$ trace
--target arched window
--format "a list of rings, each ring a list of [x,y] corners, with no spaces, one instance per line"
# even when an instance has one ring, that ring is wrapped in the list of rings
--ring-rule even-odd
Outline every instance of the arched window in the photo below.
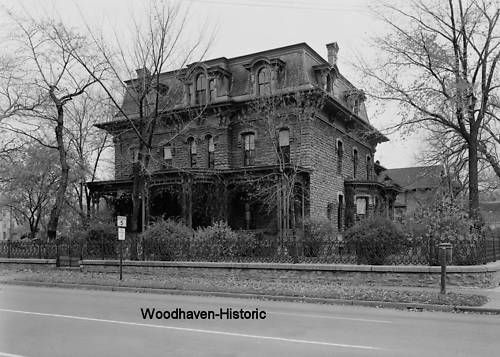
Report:
[[[290,136],[289,129],[285,128],[279,131],[279,147],[280,161],[281,161],[286,164],[291,162],[290,161]]]
[[[209,82],[209,92],[210,102],[214,102],[215,101],[217,96],[216,81],[215,79],[211,79]]]
[[[271,72],[269,67],[264,67],[259,70],[258,75],[258,95],[270,95],[271,93]]]
[[[196,97],[196,104],[200,104],[201,105],[206,104],[206,95],[207,85],[206,76],[203,74],[199,74],[196,78],[196,87],[195,91]]]
[[[170,143],[167,144],[163,146],[163,155],[164,163],[166,166],[171,167],[172,165],[172,161],[173,157],[172,152],[172,148]]]
[[[191,167],[195,167],[196,165],[196,161],[197,149],[196,142],[193,137],[189,137],[187,141],[189,146],[189,150],[190,164]]]
[[[372,157],[368,156],[366,158],[366,166],[367,180],[371,180],[372,176],[372,165],[371,158]]]
[[[255,147],[255,137],[254,133],[244,133],[246,134],[242,134],[244,161],[244,166],[249,166],[254,165]]]
[[[359,158],[357,149],[354,149],[353,152],[353,178],[356,179],[358,175],[358,168]]]
[[[342,173],[342,166],[343,156],[344,152],[343,143],[341,140],[337,140],[337,173],[340,174]]]
[[[327,91],[329,93],[333,92],[332,91],[332,79],[330,74],[327,74],[326,76],[325,91]]]
[[[214,168],[215,166],[215,149],[214,140],[212,136],[211,135],[207,135],[206,137],[207,141],[208,163],[208,168]]]

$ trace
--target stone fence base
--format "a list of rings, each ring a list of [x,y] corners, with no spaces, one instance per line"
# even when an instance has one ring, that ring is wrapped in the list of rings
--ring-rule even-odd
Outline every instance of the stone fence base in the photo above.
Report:
[[[341,283],[362,284],[369,285],[434,287],[439,286],[440,276],[440,266],[386,266],[327,264],[290,264],[268,263],[228,263],[192,262],[132,261],[126,260],[123,264],[123,274],[132,273],[143,274],[166,275],[172,274],[202,277],[212,277],[228,278],[237,276],[240,278],[302,280],[308,281],[313,280],[337,281]],[[472,266],[448,266],[447,271],[447,281],[450,286],[471,287],[495,287],[500,285],[500,261],[484,265]],[[107,272],[118,272],[119,260],[81,260],[79,265],[83,271]],[[20,266],[34,268],[38,266],[55,266],[55,259],[12,259],[0,258],[0,268],[10,266]]]
[[[238,276],[238,278],[304,280],[322,280],[335,281],[355,284],[411,286],[430,286],[434,287],[439,286],[440,276],[440,266],[384,266],[354,265],[298,264],[258,263],[231,263],[187,262],[124,261],[123,266],[124,272],[150,274],[178,274],[195,275],[199,277],[207,276],[224,278]],[[447,271],[447,281],[449,285],[464,287],[497,287],[500,283],[500,261],[478,266],[448,266]],[[117,271],[120,261],[82,260],[82,268],[87,271]]]

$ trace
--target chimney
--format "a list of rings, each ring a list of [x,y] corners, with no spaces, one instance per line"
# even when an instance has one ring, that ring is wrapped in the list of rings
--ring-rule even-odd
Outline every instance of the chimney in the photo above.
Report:
[[[335,42],[331,42],[333,43],[326,44],[327,51],[328,55],[328,60],[329,64],[333,66],[337,65],[337,57],[339,49],[339,47],[337,43]]]
[[[150,70],[145,67],[137,69],[136,70],[137,78],[140,79],[144,79],[150,76],[151,72],[150,74]]]

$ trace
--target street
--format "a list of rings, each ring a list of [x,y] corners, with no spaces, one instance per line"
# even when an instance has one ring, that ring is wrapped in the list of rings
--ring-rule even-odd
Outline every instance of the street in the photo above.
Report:
[[[0,285],[0,356],[21,356],[25,357],[46,356],[306,356],[498,356],[500,352],[500,318],[497,316],[432,312],[413,312],[346,306],[335,306],[225,298],[163,295]],[[164,319],[164,314],[158,319],[143,318],[140,308],[172,311],[178,308],[185,311],[225,311],[229,308],[233,311],[250,310],[265,311],[265,319]]]

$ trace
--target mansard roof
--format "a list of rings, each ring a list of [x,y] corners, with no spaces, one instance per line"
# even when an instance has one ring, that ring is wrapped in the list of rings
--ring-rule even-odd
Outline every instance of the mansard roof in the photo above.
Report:
[[[174,90],[177,94],[175,105],[170,105],[169,110],[177,110],[189,107],[185,102],[185,97],[179,93],[183,92],[187,84],[192,83],[192,76],[202,71],[210,75],[222,74],[230,83],[229,90],[225,99],[228,104],[248,101],[254,98],[251,88],[252,87],[250,71],[259,62],[271,64],[282,70],[287,80],[286,87],[291,89],[308,87],[312,89],[320,86],[314,71],[321,70],[331,71],[335,74],[334,93],[330,99],[352,118],[370,126],[363,104],[357,114],[352,113],[346,93],[361,92],[339,73],[336,65],[332,65],[306,43],[298,43],[290,45],[247,54],[231,58],[221,57],[203,61],[194,62],[181,69],[162,73],[159,80],[164,86]],[[132,117],[137,116],[138,109],[134,97],[134,83],[136,79],[127,80],[128,89],[122,104],[121,110]],[[116,117],[110,121],[114,122],[123,120],[123,114],[117,113]],[[108,123],[102,123],[99,127],[105,127]]]

